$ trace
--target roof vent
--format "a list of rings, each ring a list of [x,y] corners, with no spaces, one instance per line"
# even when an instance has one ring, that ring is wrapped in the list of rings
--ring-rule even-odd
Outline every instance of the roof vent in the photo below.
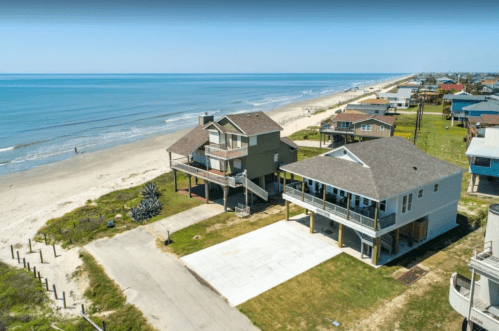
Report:
[[[413,169],[416,170],[417,170],[417,167],[414,166]]]

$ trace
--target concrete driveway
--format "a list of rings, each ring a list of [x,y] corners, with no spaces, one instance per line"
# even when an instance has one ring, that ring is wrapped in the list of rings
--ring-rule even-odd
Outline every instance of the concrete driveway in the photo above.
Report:
[[[182,259],[189,267],[208,282],[234,305],[238,305],[268,290],[341,253],[340,249],[332,245],[326,237],[321,234],[310,234],[308,228],[297,222],[281,221],[187,256]]]
[[[92,242],[85,247],[104,268],[108,276],[114,280],[123,290],[128,302],[137,306],[153,326],[160,330],[207,330],[211,331],[226,330],[258,330],[248,319],[214,292],[198,282],[194,277],[177,258],[169,254],[163,253],[156,247],[155,236],[144,227],[140,227],[111,238],[105,238]],[[206,214],[200,213],[195,214],[205,207],[199,206],[197,210],[183,215],[178,214],[173,216],[171,225],[182,226],[182,219],[191,224],[206,218]],[[163,231],[168,224],[168,219],[164,219],[161,224],[152,227],[159,231]],[[192,218],[186,219],[186,215]]]

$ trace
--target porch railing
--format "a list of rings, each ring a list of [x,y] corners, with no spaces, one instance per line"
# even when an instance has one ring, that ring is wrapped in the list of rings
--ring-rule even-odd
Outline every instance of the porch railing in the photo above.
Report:
[[[189,164],[186,158],[184,159],[171,160],[171,168],[182,171],[189,174],[194,175],[200,178],[206,179],[206,180],[218,183],[222,185],[227,186],[236,187],[236,182],[234,177],[223,176],[216,174],[210,172],[196,167]]]
[[[205,155],[225,159],[231,159],[241,157],[248,155],[248,147],[242,147],[233,149],[229,149],[226,144],[217,144],[215,145],[209,145],[205,146]]]
[[[342,207],[309,194],[305,193],[302,194],[301,187],[301,182],[297,183],[293,183],[286,186],[285,194],[321,209],[323,209],[327,212],[341,217],[347,219],[347,208]],[[350,209],[348,220],[366,227],[370,229],[374,229],[375,221],[373,218],[360,214]],[[377,230],[379,230],[395,224],[395,212],[382,218],[378,219]]]

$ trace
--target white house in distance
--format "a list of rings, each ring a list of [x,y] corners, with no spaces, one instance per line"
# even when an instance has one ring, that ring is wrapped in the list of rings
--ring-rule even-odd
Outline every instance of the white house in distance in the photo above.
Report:
[[[286,212],[289,208],[289,203],[294,203],[310,211],[310,228],[313,233],[316,214],[326,218],[338,235],[338,245],[343,248],[343,236],[347,234],[353,249],[359,248],[362,259],[365,251],[371,256],[372,265],[384,264],[414,248],[413,242],[421,243],[432,239],[456,226],[457,206],[460,197],[463,168],[429,156],[400,136],[368,141],[341,147],[312,158],[281,166],[281,170],[303,178],[304,180],[285,185],[283,197],[286,201]]]
[[[400,89],[400,87],[396,93],[377,93],[377,97],[381,99],[385,99],[388,100],[389,104],[390,107],[398,109],[407,109],[410,107],[411,103],[410,104],[412,92],[413,91],[409,88],[404,88]]]

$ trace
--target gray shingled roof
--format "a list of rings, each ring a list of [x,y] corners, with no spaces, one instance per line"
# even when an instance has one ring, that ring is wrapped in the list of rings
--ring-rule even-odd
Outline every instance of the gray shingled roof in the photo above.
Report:
[[[184,136],[168,148],[167,147],[167,152],[169,152],[185,156],[187,156],[204,144],[209,141],[209,130],[204,130],[205,124],[197,126]]]
[[[472,95],[464,95],[466,94],[456,95],[448,94],[443,96],[443,99],[448,100],[473,100],[484,101],[486,100],[486,96]]]
[[[300,148],[298,147],[300,146],[295,143],[290,139],[286,137],[281,137],[280,140],[285,143],[296,149]]]
[[[344,146],[369,167],[347,160],[328,156],[319,156],[290,164],[281,167],[281,169],[354,193],[380,201],[422,186],[465,171],[466,170],[455,165],[432,157],[424,153],[402,137],[390,137]]]
[[[249,135],[260,134],[268,132],[280,131],[284,129],[280,126],[263,112],[255,112],[251,113],[246,113],[230,115],[225,116],[231,121],[240,129],[246,134]]]
[[[477,111],[499,111],[499,102],[494,100],[487,100],[489,101],[480,102],[469,106],[463,107],[463,110],[470,111],[476,110]]]
[[[205,128],[210,128],[208,127],[213,126],[215,127],[220,131],[224,133],[238,133],[240,134],[242,132],[235,130],[237,129],[228,128],[219,124],[218,122],[211,122],[211,121],[205,125]]]
[[[388,105],[386,104],[347,104],[346,108],[344,109],[348,110],[352,109],[357,110],[369,110],[374,111],[376,110],[381,111],[385,111],[388,109]]]

